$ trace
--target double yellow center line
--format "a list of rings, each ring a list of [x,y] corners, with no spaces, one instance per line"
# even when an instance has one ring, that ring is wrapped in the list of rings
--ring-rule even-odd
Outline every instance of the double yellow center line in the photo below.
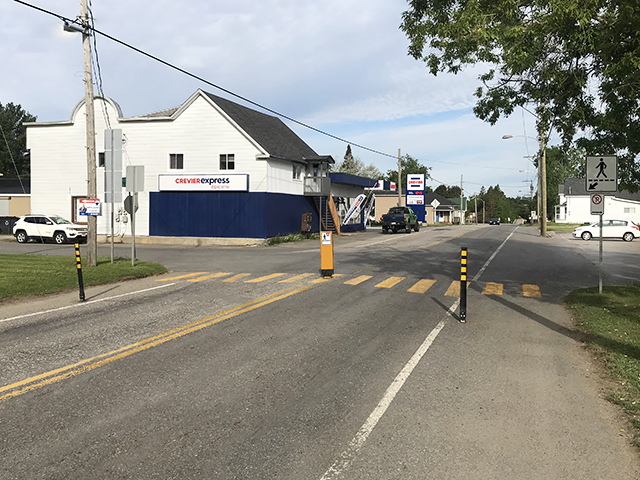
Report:
[[[303,287],[283,290],[275,293],[198,320],[120,348],[56,369],[4,386],[0,388],[0,401],[21,395],[32,390],[57,382],[102,366],[112,362],[165,343],[231,318],[251,311],[310,289],[311,284]]]

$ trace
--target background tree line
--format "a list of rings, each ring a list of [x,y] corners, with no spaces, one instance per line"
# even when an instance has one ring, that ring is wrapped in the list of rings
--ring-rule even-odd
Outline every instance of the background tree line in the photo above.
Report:
[[[30,161],[28,153],[26,149],[26,130],[22,122],[32,122],[36,120],[36,117],[28,113],[19,105],[11,103],[4,105],[0,102],[0,173],[2,173],[4,178],[30,177]]]

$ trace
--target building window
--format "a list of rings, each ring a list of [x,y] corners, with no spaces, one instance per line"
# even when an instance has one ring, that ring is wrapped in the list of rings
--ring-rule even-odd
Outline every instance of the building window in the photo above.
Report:
[[[293,167],[293,179],[298,180],[300,180],[302,175],[302,165],[298,165],[294,164]]]
[[[624,213],[627,214],[635,214],[636,210],[635,211],[635,207],[624,207]]]
[[[99,152],[98,157],[98,167],[105,167],[105,152]]]
[[[235,158],[234,154],[221,154],[220,157],[220,170],[234,170],[235,168]]]
[[[183,154],[170,154],[170,169],[183,169]]]

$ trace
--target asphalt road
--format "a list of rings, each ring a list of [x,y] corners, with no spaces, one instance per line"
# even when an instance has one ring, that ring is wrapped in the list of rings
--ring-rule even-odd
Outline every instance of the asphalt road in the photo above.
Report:
[[[327,281],[318,280],[320,264],[318,240],[266,248],[138,246],[138,258],[165,264],[172,272],[161,277],[87,289],[87,301],[79,304],[76,292],[2,305],[0,323],[0,479],[48,478],[385,479],[640,479],[637,452],[630,447],[618,412],[600,396],[601,380],[574,335],[562,298],[573,289],[598,284],[597,243],[573,240],[566,233],[542,240],[532,227],[499,226],[426,228],[417,233],[385,235],[375,231],[335,239],[335,277]],[[604,284],[640,281],[637,264],[640,242],[607,241],[605,247]],[[461,246],[469,249],[468,323],[459,324],[455,286],[459,284]],[[73,254],[71,246],[1,243],[0,253]],[[124,245],[115,253],[126,257],[130,250]],[[109,247],[101,247],[100,255],[109,255]]]

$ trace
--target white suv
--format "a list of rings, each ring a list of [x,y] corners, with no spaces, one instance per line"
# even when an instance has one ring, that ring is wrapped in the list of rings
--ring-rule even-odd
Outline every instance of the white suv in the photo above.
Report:
[[[13,233],[19,243],[26,243],[31,239],[43,241],[52,240],[59,245],[71,240],[82,243],[87,241],[87,227],[82,225],[74,224],[59,216],[38,215],[34,214],[24,216],[18,219],[15,223],[13,229]]]

